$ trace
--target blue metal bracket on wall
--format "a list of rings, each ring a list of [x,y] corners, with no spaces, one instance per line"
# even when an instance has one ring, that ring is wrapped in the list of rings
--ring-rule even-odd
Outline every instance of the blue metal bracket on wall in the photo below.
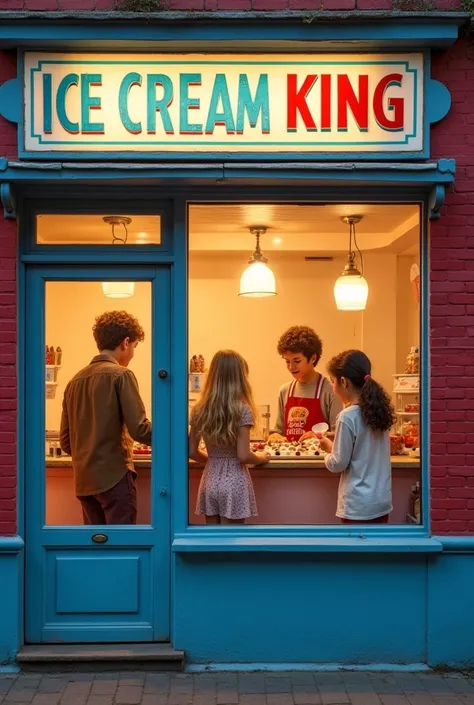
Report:
[[[0,199],[4,209],[4,219],[16,219],[17,214],[16,209],[16,203],[13,190],[10,183],[0,183]]]

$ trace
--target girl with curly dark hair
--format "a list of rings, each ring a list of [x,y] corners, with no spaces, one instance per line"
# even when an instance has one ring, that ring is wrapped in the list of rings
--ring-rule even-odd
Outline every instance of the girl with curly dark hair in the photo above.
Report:
[[[371,362],[361,350],[348,350],[332,358],[327,367],[335,393],[345,406],[338,417],[334,443],[323,437],[320,442],[322,449],[329,452],[324,461],[328,470],[341,473],[336,514],[345,523],[386,523],[392,508],[390,445],[389,432],[395,420],[394,410],[390,398],[382,386],[371,377]]]

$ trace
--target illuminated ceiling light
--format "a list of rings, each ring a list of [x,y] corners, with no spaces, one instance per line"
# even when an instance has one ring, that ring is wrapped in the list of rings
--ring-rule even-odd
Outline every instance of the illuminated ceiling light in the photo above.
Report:
[[[127,244],[128,232],[127,226],[132,222],[131,218],[123,216],[104,216],[103,221],[111,226],[112,230],[112,244]],[[113,282],[102,282],[102,290],[104,295],[109,298],[113,298],[117,299],[128,298],[134,295],[134,282]],[[118,226],[122,226],[124,232],[123,236],[117,235],[115,228]]]
[[[240,280],[240,289],[239,296],[257,298],[277,295],[275,277],[272,271],[266,264],[268,260],[263,255],[260,248],[260,236],[266,232],[266,228],[261,226],[255,226],[248,229],[256,238],[256,248],[252,256],[249,261],[248,267],[244,270]]]
[[[345,224],[349,225],[349,246],[348,261],[341,275],[337,280],[334,287],[334,293],[337,309],[344,311],[360,311],[365,310],[368,297],[368,284],[363,275],[363,258],[356,239],[355,225],[361,221],[362,216],[354,215],[340,218]],[[355,264],[355,253],[352,249],[353,242],[360,257],[362,274],[357,268]]]

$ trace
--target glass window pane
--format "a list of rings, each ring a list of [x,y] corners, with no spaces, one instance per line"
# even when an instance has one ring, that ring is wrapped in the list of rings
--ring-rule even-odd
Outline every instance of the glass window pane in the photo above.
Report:
[[[350,464],[345,472],[330,472],[325,466],[325,454],[314,437],[296,445],[299,432],[312,432],[313,416],[332,427],[327,434],[333,437],[336,418],[344,403],[329,381],[328,362],[342,351],[361,349],[372,362],[372,376],[390,395],[397,420],[390,431],[391,457],[386,456],[387,475],[391,479],[393,508],[389,513],[389,523],[401,525],[420,522],[421,443],[420,412],[420,212],[417,204],[319,204],[249,203],[195,204],[189,206],[189,414],[201,396],[211,361],[218,350],[233,349],[247,361],[257,416],[250,437],[252,449],[272,453],[269,464],[249,467],[258,513],[254,516],[247,505],[243,510],[246,524],[302,525],[341,524],[338,496],[345,502],[342,486],[352,473]],[[214,461],[214,486],[211,472],[203,474],[204,460],[189,459],[189,524],[205,524],[206,506],[212,516],[218,509],[214,498],[243,486],[238,462],[235,466],[236,481],[221,489],[217,465],[227,463],[219,450]],[[348,263],[350,226],[347,216],[358,215],[351,243],[355,264],[363,273],[368,285],[368,300],[365,310],[341,310],[336,306],[335,285]],[[315,367],[304,357],[304,339],[300,348],[290,341],[288,350],[277,351],[279,339],[293,326],[310,327],[322,341],[322,354]],[[249,259],[259,246],[273,275],[277,296],[270,290],[274,283],[267,270],[262,276]],[[252,286],[242,293],[242,274],[253,266]],[[266,443],[275,432],[287,438]],[[369,508],[365,518],[381,512]],[[255,296],[258,285],[266,296]],[[320,376],[324,377],[316,404]],[[241,500],[236,496],[228,505],[233,506]]]
[[[116,396],[112,388],[85,386],[70,403],[75,415],[69,421],[69,437],[81,438],[79,457],[73,458],[77,463],[73,471],[73,459],[60,448],[60,432],[63,402],[67,383],[82,370],[91,370],[91,362],[99,353],[92,330],[97,316],[109,311],[122,311],[135,317],[145,332],[145,340],[137,344],[131,359],[122,359],[120,363],[134,372],[147,416],[151,421],[152,354],[151,343],[152,282],[126,282],[125,286],[133,286],[133,296],[119,300],[104,297],[103,283],[79,281],[46,281],[45,354],[45,381],[46,525],[80,525],[86,522],[81,499],[76,496],[79,485],[85,482],[94,483],[94,493],[115,486],[117,476],[123,477],[126,483],[130,477],[125,471],[124,447],[131,451],[136,474],[134,478],[138,499],[136,524],[150,524],[151,449],[144,444],[134,443],[121,426],[114,406]],[[97,513],[101,513],[100,502],[86,496]],[[108,393],[112,412],[104,425],[108,411],[107,403],[103,399]],[[122,491],[134,495],[135,489],[126,486]],[[105,456],[110,458],[110,467],[103,462]],[[114,517],[109,523],[125,523]],[[98,442],[92,440],[93,432]]]
[[[92,215],[50,214],[37,214],[36,219],[36,242],[40,245],[99,245],[103,246],[112,245],[161,245],[161,219],[159,215],[96,214]]]

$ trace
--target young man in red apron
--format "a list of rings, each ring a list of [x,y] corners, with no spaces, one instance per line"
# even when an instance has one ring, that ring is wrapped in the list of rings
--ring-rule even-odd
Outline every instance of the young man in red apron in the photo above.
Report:
[[[342,404],[335,395],[330,381],[314,369],[322,356],[322,341],[313,329],[305,326],[293,326],[281,336],[277,346],[278,352],[286,362],[289,371],[293,377],[293,381],[283,385],[280,390],[277,421],[268,441],[289,440],[299,441],[313,436],[312,427],[318,423],[326,422],[332,431],[335,426],[336,419],[342,408]]]

